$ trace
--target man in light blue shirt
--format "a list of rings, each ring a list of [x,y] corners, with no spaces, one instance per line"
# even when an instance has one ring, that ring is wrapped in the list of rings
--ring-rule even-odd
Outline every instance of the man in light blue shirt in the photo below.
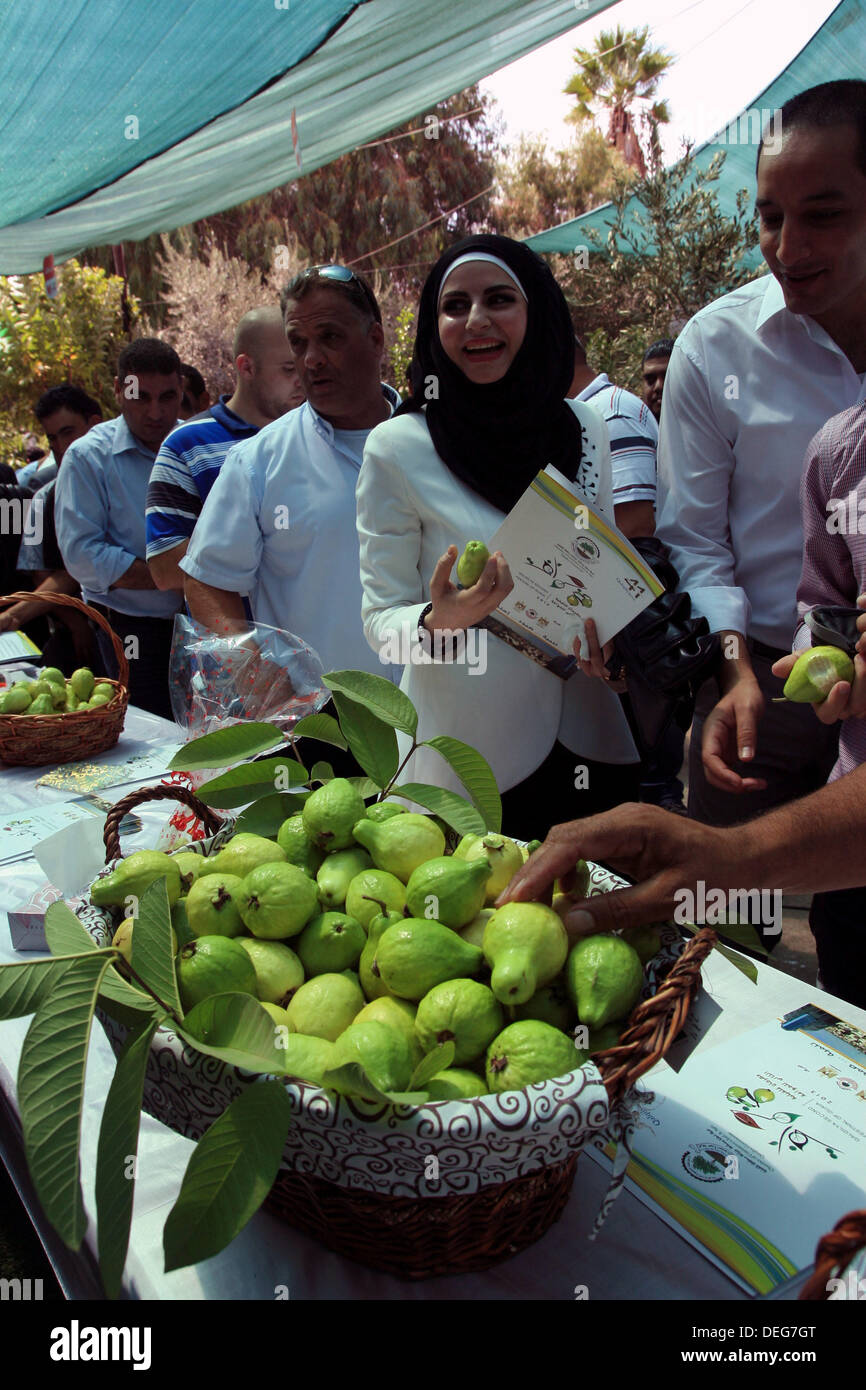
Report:
[[[395,679],[399,671],[378,661],[363,636],[355,491],[367,434],[399,405],[397,393],[379,381],[384,339],[379,308],[367,283],[343,266],[313,267],[290,281],[281,299],[287,335],[306,402],[231,448],[204,505],[181,568],[188,577],[184,588],[192,618],[220,632],[240,631],[245,621],[243,596],[248,596],[255,622],[290,631],[316,649],[326,670],[360,668]]]
[[[130,663],[129,687],[132,704],[172,719],[168,687],[168,669],[174,615],[183,604],[179,592],[159,592],[145,561],[145,507],[147,486],[157,452],[165,436],[176,426],[182,393],[180,361],[174,349],[157,338],[139,338],[125,348],[120,356],[114,390],[121,415],[93,427],[85,436],[68,446],[55,486],[55,519],[58,541],[67,569],[80,584],[84,601],[98,608],[120,638]],[[100,631],[100,651],[107,675],[117,675],[112,647]]]

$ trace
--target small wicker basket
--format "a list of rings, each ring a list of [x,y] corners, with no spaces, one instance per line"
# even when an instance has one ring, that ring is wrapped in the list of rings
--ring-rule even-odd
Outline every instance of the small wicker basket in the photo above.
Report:
[[[595,1057],[595,1062],[563,1078],[497,1096],[427,1105],[400,1117],[389,1106],[374,1114],[364,1102],[335,1098],[306,1082],[286,1082],[294,1113],[282,1167],[265,1204],[290,1224],[335,1252],[383,1272],[411,1280],[485,1270],[536,1242],[561,1215],[571,1192],[580,1148],[621,1121],[623,1104],[637,1079],[661,1058],[681,1030],[700,981],[700,966],[717,939],[706,927],[692,937],[652,995],[635,1007],[619,1045]],[[154,1117],[188,1137],[197,1138],[255,1076],[194,1051],[163,1024],[155,1036],[147,1066],[143,1107]],[[399,1196],[363,1181],[392,1164],[397,1173],[408,1151],[439,1154],[444,1169],[460,1147],[479,1172],[492,1152],[494,1175],[443,1197],[398,1180]],[[232,820],[222,822],[190,792],[179,786],[135,790],[111,808],[105,827],[106,863],[120,856],[119,825],[124,815],[145,800],[177,797],[198,814],[210,833],[219,826],[213,845],[203,840],[183,847],[200,853],[215,850],[233,832]],[[98,909],[81,907],[78,914],[100,946],[108,943],[113,928]],[[127,1030],[100,1009],[98,1013],[114,1051],[120,1054]]]
[[[832,1232],[823,1236],[817,1246],[815,1260],[815,1271],[798,1296],[801,1301],[823,1301],[829,1299],[829,1282],[831,1278],[842,1276],[852,1263],[866,1252],[866,1209],[850,1211],[838,1221]],[[859,1285],[866,1282],[855,1276],[856,1294],[848,1295],[860,1299]]]
[[[0,715],[0,760],[8,764],[37,766],[75,761],[104,752],[116,744],[122,730],[129,701],[128,683],[129,667],[121,641],[102,615],[79,599],[68,595],[52,594],[51,604],[77,610],[98,624],[110,637],[118,664],[118,680],[102,679],[116,689],[115,697],[100,708],[47,715]],[[0,607],[22,601],[33,601],[34,593],[23,591],[0,597]]]

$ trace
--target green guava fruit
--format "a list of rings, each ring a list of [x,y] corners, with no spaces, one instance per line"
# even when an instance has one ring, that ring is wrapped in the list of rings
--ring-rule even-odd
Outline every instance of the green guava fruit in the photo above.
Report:
[[[65,688],[65,706],[67,711],[74,711],[80,707],[81,702],[71,685],[67,684]]]
[[[205,857],[192,851],[184,850],[171,855],[178,867],[181,875],[181,888],[182,894],[188,894],[192,884],[196,881],[203,871],[206,861]]]
[[[260,1001],[286,1009],[294,993],[304,981],[304,970],[301,962],[294,950],[277,941],[261,940],[241,935],[237,940],[252,962],[256,977],[256,994]]]
[[[305,802],[302,813],[304,827],[309,838],[318,848],[327,852],[354,846],[353,826],[364,815],[365,809],[364,801],[355,787],[346,778],[334,778],[312,792]]]
[[[566,986],[570,997],[576,1008],[580,1022],[592,1029],[623,1018],[630,1013],[640,994],[643,981],[643,968],[637,952],[622,938],[608,934],[597,934],[578,941],[570,950],[565,971]]]
[[[538,1020],[524,1020],[509,1024],[489,1046],[486,1058],[486,1078],[489,1091],[493,1093],[522,1089],[528,1085],[564,1076],[579,1069],[588,1059],[589,1054],[584,1050],[575,1047],[573,1040],[564,1033],[548,1024]]]
[[[471,979],[455,978],[436,985],[419,1002],[415,1022],[415,1034],[425,1055],[441,1043],[452,1041],[455,1047],[454,1064],[459,1066],[481,1055],[502,1029],[505,1021],[502,1006],[488,987]]]
[[[409,1001],[389,996],[382,996],[367,1003],[355,1017],[355,1024],[370,1018],[398,1030],[406,1039],[409,1045],[413,1069],[422,1059],[424,1054],[415,1034],[416,1006]]]
[[[159,879],[165,879],[169,905],[173,906],[181,895],[180,871],[173,858],[161,851],[140,850],[121,860],[110,874],[94,883],[91,890],[91,902],[98,907],[122,907],[129,897],[141,898],[146,888]]]
[[[112,700],[117,693],[114,686],[107,682],[101,682],[96,684],[89,699],[92,701],[104,697],[106,701]]]
[[[413,1071],[409,1043],[403,1033],[375,1019],[368,1018],[360,1022],[356,1018],[335,1041],[329,1069],[324,1078],[325,1086],[344,1094],[360,1094],[371,1100],[377,1100],[377,1092],[406,1091]],[[334,1075],[334,1070],[348,1063],[359,1063],[372,1084],[370,1088],[359,1087],[356,1083],[347,1083]]]
[[[319,909],[316,883],[296,865],[283,862],[264,863],[245,876],[239,905],[241,916],[245,926],[254,936],[265,939],[285,939],[297,936]]]
[[[443,1070],[426,1083],[424,1088],[428,1094],[430,1101],[438,1101],[459,1100],[477,1097],[486,1094],[486,1085],[476,1072],[455,1067]]]
[[[457,563],[457,577],[459,585],[465,588],[473,587],[478,581],[490,556],[488,548],[484,542],[477,540],[468,541]]]
[[[622,939],[632,946],[637,953],[642,965],[646,965],[657,954],[661,947],[661,940],[657,927],[646,925],[622,931]]]
[[[376,823],[381,823],[397,815],[406,813],[407,808],[400,803],[387,801],[373,803],[366,808],[366,818]]]
[[[456,931],[470,922],[482,908],[491,871],[490,865],[486,858],[469,863],[453,855],[432,858],[414,870],[407,884],[407,906],[412,916],[434,920]]]
[[[296,942],[296,950],[308,977],[329,973],[337,973],[358,966],[363,949],[367,941],[367,935],[360,923],[347,914],[336,911],[328,911],[314,917],[305,927]]]
[[[23,712],[31,706],[31,697],[28,691],[19,685],[7,691],[0,696],[0,714],[18,714]]]
[[[491,871],[485,887],[485,900],[488,905],[494,903],[523,864],[524,858],[521,848],[511,839],[503,835],[491,832],[483,836],[469,835],[463,837],[454,852],[454,857],[470,863],[485,859],[490,866]]]
[[[460,929],[459,934],[464,941],[479,947],[483,947],[483,938],[487,923],[495,911],[491,908],[482,908],[480,912],[464,927]]]
[[[416,868],[432,858],[443,856],[445,847],[445,836],[431,818],[420,814],[408,812],[380,823],[364,819],[357,822],[354,828],[355,839],[369,851],[376,867],[393,875],[406,884]]]
[[[835,684],[842,681],[853,682],[855,673],[854,663],[847,653],[832,645],[814,647],[806,651],[798,658],[783,687],[783,697],[791,702],[820,704],[826,699]]]
[[[241,832],[231,838],[217,854],[207,857],[199,876],[203,877],[215,873],[227,873],[244,878],[257,867],[270,863],[286,863],[286,853],[279,845],[264,837],[248,832]]]
[[[197,879],[192,885],[186,899],[187,922],[194,937],[217,935],[236,938],[244,932],[244,924],[241,913],[245,890],[245,881],[236,875],[224,874],[208,874]]]
[[[38,694],[34,697],[27,710],[28,715],[45,715],[54,713],[54,707],[52,701],[51,694],[47,692],[43,692]]]
[[[292,863],[303,869],[311,877],[315,877],[324,858],[324,851],[313,844],[305,829],[302,814],[299,812],[283,822],[277,834],[277,844],[284,851],[287,862]]]
[[[350,883],[346,894],[345,911],[361,923],[365,930],[369,928],[370,923],[381,911],[390,909],[401,914],[406,905],[406,887],[394,875],[378,869],[368,868],[355,875]]]
[[[287,1076],[297,1078],[317,1086],[322,1086],[325,1073],[332,1064],[333,1043],[321,1037],[304,1035],[290,1031],[287,1036],[280,1037],[279,1046],[283,1049],[284,1069]]]
[[[41,674],[41,678],[55,684],[59,684],[65,688],[66,678],[59,668],[53,667],[43,668]]]
[[[562,969],[568,953],[568,938],[561,920],[551,908],[539,903],[510,903],[494,912],[485,929],[483,944],[484,955],[492,969],[491,988],[501,1003],[514,1005],[527,1003],[540,988],[551,982]]]
[[[307,981],[297,989],[287,1008],[291,1031],[321,1038],[334,1042],[353,1020],[365,1003],[359,984],[349,974],[325,973]]]
[[[389,910],[384,913],[379,913],[370,921],[367,932],[367,940],[361,954],[358,969],[360,983],[367,999],[372,1001],[379,998],[390,997],[391,993],[381,976],[376,958],[379,941],[383,933],[389,926],[404,920],[401,912]]]
[[[78,668],[68,680],[80,701],[89,701],[95,687],[95,678],[90,668]]]
[[[185,1013],[189,1012],[196,1004],[213,995],[230,992],[246,993],[256,997],[256,976],[252,961],[236,940],[221,936],[203,936],[180,948],[176,958],[178,988]]]
[[[576,1012],[568,995],[563,976],[560,974],[550,983],[540,988],[528,1001],[515,1007],[514,1014],[515,1021],[525,1019],[537,1019],[568,1033],[577,1021]]]
[[[349,885],[361,871],[372,867],[372,861],[367,851],[357,846],[352,848],[336,851],[327,855],[317,873],[316,880],[320,904],[327,910],[336,910],[344,906]]]
[[[482,964],[482,952],[464,941],[451,929],[429,919],[406,918],[384,930],[376,947],[375,964],[389,992],[399,997],[417,1001],[422,999],[436,984],[475,974]]]

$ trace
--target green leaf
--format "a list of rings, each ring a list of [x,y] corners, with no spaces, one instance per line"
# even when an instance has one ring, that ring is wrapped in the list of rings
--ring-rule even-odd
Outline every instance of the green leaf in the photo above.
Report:
[[[99,995],[100,1001],[112,1017],[129,1026],[138,1024],[141,1014],[157,1014],[161,1020],[167,1016],[151,996],[127,982],[113,966],[103,977]],[[45,915],[45,932],[49,948],[54,956],[68,955],[80,952],[92,952],[97,950],[95,942],[79,919],[63,901],[50,904]]]
[[[758,953],[765,957],[769,957],[769,950],[764,944],[753,925],[736,921],[713,923],[713,928],[719,936],[728,939],[741,946]]]
[[[234,833],[253,833],[266,837],[275,835],[284,821],[302,810],[305,801],[310,792],[304,792],[299,794],[275,793],[263,797],[246,808],[237,818]]]
[[[112,962],[110,951],[98,951],[72,961],[38,1011],[25,1036],[18,1071],[18,1100],[29,1172],[46,1217],[70,1249],[78,1250],[84,1235],[86,1219],[80,1185],[79,1141],[84,1082],[91,1023],[102,976]]]
[[[362,799],[366,800],[377,795],[381,790],[377,784],[367,777],[351,777],[346,779],[358,792]]]
[[[140,899],[132,936],[132,950],[131,967],[162,1004],[180,1018],[183,1012],[177,985],[171,934],[171,917],[165,880],[159,879],[148,886]]]
[[[326,1089],[339,1086],[342,1093],[354,1096],[374,1102],[417,1106],[425,1103],[428,1098],[427,1093],[422,1091],[397,1092],[381,1091],[370,1078],[364,1067],[359,1062],[349,1062],[325,1071],[322,1085]]]
[[[304,737],[313,739],[333,745],[345,751],[348,746],[336,720],[328,714],[320,713],[303,717],[295,726],[292,732],[292,739]]]
[[[318,781],[323,783],[334,779],[335,776],[333,767],[328,761],[320,761],[315,763],[310,774],[310,782]]]
[[[412,702],[394,683],[384,677],[356,670],[330,672],[323,677],[323,683],[334,692],[340,692],[365,707],[385,723],[414,737],[417,729],[418,716]]]
[[[205,783],[195,793],[206,805],[226,809],[244,805],[264,794],[303,785],[308,781],[307,771],[292,757],[285,755],[277,758],[243,764]]]
[[[719,943],[714,948],[742,973],[748,977],[755,985],[758,981],[758,973],[754,962],[734,951]]]
[[[253,757],[284,742],[285,737],[282,731],[270,723],[252,721],[236,724],[192,740],[176,753],[169,764],[169,770],[192,770],[228,767],[241,760]]]
[[[483,835],[487,833],[488,827],[482,815],[463,798],[456,793],[427,784],[409,783],[391,787],[389,798],[398,796],[418,803],[440,817],[460,835],[473,834]]]
[[[210,996],[194,1006],[184,1018],[182,1027],[176,1029],[179,1035],[199,1051],[255,1073],[286,1075],[285,1049],[280,1047],[279,1026],[251,995],[233,992]]]
[[[450,1040],[439,1044],[423,1058],[413,1072],[409,1085],[412,1091],[423,1089],[431,1079],[441,1071],[452,1066],[455,1054],[455,1044]]]
[[[442,755],[459,778],[484,818],[487,831],[499,832],[501,827],[501,800],[493,773],[489,765],[479,752],[457,739],[447,736],[439,736],[425,741],[426,746],[434,748]]]
[[[266,1081],[251,1085],[238,1096],[204,1134],[191,1155],[178,1198],[167,1219],[163,1236],[166,1272],[211,1258],[229,1245],[262,1204],[276,1179],[292,1114],[291,1102],[282,1082]]]
[[[72,961],[83,959],[83,955],[76,955],[53,959],[48,957],[29,962],[5,964],[0,967],[0,1020],[11,1019],[37,1012],[42,1003],[62,978]]]
[[[334,700],[349,747],[354,757],[378,789],[384,788],[394,776],[399,765],[398,745],[394,728],[374,714],[364,705],[356,703],[340,693],[335,693]]]
[[[95,1184],[100,1269],[107,1297],[115,1298],[119,1295],[128,1245],[134,1193],[134,1173],[129,1172],[128,1163],[137,1153],[145,1072],[151,1043],[159,1022],[156,1018],[142,1021],[130,1034],[119,1057],[103,1109],[98,1142]]]

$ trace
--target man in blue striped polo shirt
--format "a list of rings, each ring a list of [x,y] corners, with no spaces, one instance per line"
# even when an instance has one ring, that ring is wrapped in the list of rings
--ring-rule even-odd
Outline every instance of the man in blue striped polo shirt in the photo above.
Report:
[[[233,352],[237,373],[237,385],[231,397],[223,396],[213,406],[173,430],[162,443],[152,471],[146,497],[146,561],[158,589],[183,591],[184,575],[179,568],[205,501],[230,448],[302,403],[304,398],[286,336],[280,309],[275,306],[254,309],[241,318],[234,337]]]

